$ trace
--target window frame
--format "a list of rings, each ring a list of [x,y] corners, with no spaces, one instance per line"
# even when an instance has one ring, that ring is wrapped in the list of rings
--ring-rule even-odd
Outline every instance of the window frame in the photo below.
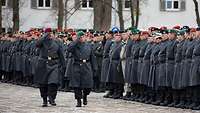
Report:
[[[131,6],[131,0],[124,0],[123,7],[124,10],[130,10]],[[125,6],[126,2],[129,2],[129,7],[127,8],[125,7],[126,5]]]
[[[48,0],[50,1],[50,7],[46,7],[46,0],[43,0],[43,7],[39,6],[39,0],[37,0],[37,8],[40,9],[51,9],[52,7],[52,0]]]
[[[5,6],[2,5],[2,8],[7,8],[8,6],[8,0],[5,0]]]
[[[180,11],[181,9],[181,1],[179,0],[166,0],[165,3],[165,10],[168,11]],[[171,4],[172,8],[168,8],[167,5],[168,5],[168,1],[169,1],[173,2]],[[178,3],[178,8],[176,8],[178,9],[174,8],[174,2],[177,1]]]
[[[89,8],[90,4],[90,1],[92,1],[92,3],[94,2],[92,0],[86,0],[87,2],[87,7],[83,7],[82,2],[83,4],[83,0],[79,1],[81,2],[81,4],[80,8],[83,10],[89,10],[87,9],[92,10],[93,8],[93,4],[91,8],[90,6]]]

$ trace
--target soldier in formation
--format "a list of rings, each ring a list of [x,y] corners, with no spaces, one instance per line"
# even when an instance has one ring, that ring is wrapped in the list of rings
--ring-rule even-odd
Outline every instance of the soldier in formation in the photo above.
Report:
[[[198,110],[200,109],[200,94],[199,90],[200,80],[199,76],[200,36],[200,28],[191,28],[187,26],[176,26],[169,29],[166,27],[157,28],[153,26],[146,31],[142,31],[136,28],[132,27],[122,31],[115,27],[110,31],[101,31],[75,32],[74,30],[61,32],[51,31],[50,35],[46,36],[47,32],[46,33],[42,30],[36,29],[25,32],[11,33],[2,34],[0,37],[0,81],[3,82],[16,84],[20,85],[36,87],[38,82],[42,95],[42,85],[53,83],[55,88],[53,97],[49,99],[51,104],[55,105],[55,100],[57,89],[63,91],[69,91],[74,90],[77,101],[77,107],[81,107],[82,103],[81,99],[83,99],[83,104],[87,106],[87,97],[91,91],[101,92],[106,90],[105,98],[122,99],[130,101],[144,102],[142,103],[157,105]],[[39,75],[49,72],[51,70],[52,70],[48,77],[40,76],[45,78],[45,83],[44,84],[40,82],[42,79],[37,80]],[[40,59],[45,56],[46,57],[45,66],[42,66]],[[51,95],[46,94],[41,97],[45,97],[43,106],[47,105],[46,97]],[[54,60],[55,55],[55,59],[61,61],[51,65],[48,63]],[[48,42],[43,40],[54,40],[52,44]],[[46,65],[47,71],[42,70]],[[44,37],[55,37],[51,39]],[[54,52],[58,50],[61,52]]]

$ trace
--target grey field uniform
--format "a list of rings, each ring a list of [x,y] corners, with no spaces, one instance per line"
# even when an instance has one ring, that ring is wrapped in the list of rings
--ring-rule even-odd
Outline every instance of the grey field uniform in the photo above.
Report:
[[[72,67],[73,65],[73,72],[72,70],[73,75],[70,78],[70,82],[69,86],[73,88],[75,92],[75,99],[81,99],[83,95],[89,95],[90,92],[92,87],[93,87],[93,71],[94,73],[97,69],[96,60],[93,53],[92,48],[92,47],[91,43],[86,43],[88,42],[81,43],[78,38],[77,40],[70,43],[67,50],[73,55],[74,61]],[[83,89],[83,93],[82,95],[82,91]]]
[[[44,35],[41,39],[37,41],[36,45],[39,49],[40,50],[38,62],[36,72],[34,79],[35,83],[38,83],[40,86],[41,97],[44,99],[45,98],[48,96],[51,103],[55,103],[55,99],[56,99],[58,84],[59,86],[62,78],[62,76],[61,67],[64,71],[65,69],[65,63],[63,49],[59,42],[56,41],[58,40],[50,39],[49,40],[49,36],[46,34],[44,34]]]

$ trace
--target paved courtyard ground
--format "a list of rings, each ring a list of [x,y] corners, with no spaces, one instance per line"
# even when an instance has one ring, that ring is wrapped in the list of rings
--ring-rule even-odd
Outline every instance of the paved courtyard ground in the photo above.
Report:
[[[104,99],[103,97],[104,93],[91,93],[91,94],[88,99],[89,103],[88,105],[81,108],[77,108],[75,107],[76,103],[73,93],[59,92],[58,91],[58,96],[56,102],[57,102],[57,106],[53,107],[51,106],[44,108],[41,107],[41,99],[39,95],[39,90],[35,88],[25,87],[8,84],[2,83],[0,83],[0,113],[200,113],[200,111],[196,111],[188,110],[173,108],[156,106],[150,105],[134,102],[129,102],[122,100]]]

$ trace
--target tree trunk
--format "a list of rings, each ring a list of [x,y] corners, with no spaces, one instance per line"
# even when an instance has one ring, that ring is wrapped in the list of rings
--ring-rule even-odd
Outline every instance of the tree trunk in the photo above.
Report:
[[[0,0],[0,33],[2,33],[2,3],[1,5],[2,1],[3,0]]]
[[[136,0],[136,22],[135,27],[138,28],[139,19],[140,7],[139,8],[140,3],[139,0]]]
[[[15,32],[19,31],[19,0],[13,0],[13,32]]]
[[[94,24],[93,29],[97,31],[104,31],[109,30],[111,26],[112,10],[112,0],[93,0],[93,4],[94,18],[93,22]]]
[[[123,13],[123,4],[122,0],[117,0],[118,4],[118,13],[120,26],[120,30],[124,30],[124,26]]]
[[[100,31],[102,22],[102,14],[103,4],[103,0],[93,0],[93,8],[94,18],[93,22],[94,24],[93,29],[97,31]]]
[[[102,18],[101,31],[108,31],[110,29],[111,25],[112,11],[112,6],[111,8],[112,4],[112,0],[104,0],[104,2],[102,12]]]
[[[65,3],[65,15],[64,13],[65,21],[64,19],[65,23],[65,27],[66,29],[68,25],[67,21],[68,22],[67,16],[68,18],[68,11],[67,13],[68,9],[68,5],[66,4],[68,4],[68,0],[66,0]]]
[[[63,0],[58,0],[58,19],[57,28],[60,30],[64,29],[63,28],[63,24],[64,12],[64,5]]]
[[[130,0],[130,4],[131,18],[131,26],[134,27],[135,25],[134,12],[135,12],[134,8],[135,10],[134,5],[134,0]]]
[[[200,26],[200,17],[198,8],[198,4],[197,0],[193,0],[195,7],[196,19],[197,25]]]

